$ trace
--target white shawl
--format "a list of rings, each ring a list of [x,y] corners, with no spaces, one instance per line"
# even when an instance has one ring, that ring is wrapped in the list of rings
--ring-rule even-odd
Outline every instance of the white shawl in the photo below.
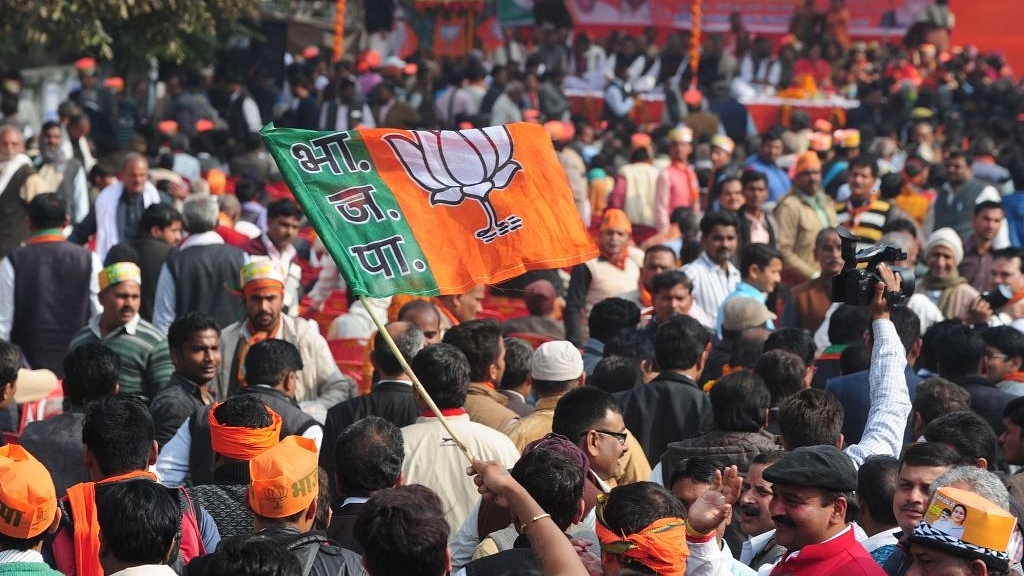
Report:
[[[102,190],[95,200],[94,208],[97,229],[95,247],[95,252],[101,261],[105,261],[106,254],[112,247],[121,241],[117,227],[117,207],[125,188],[121,181],[117,181]],[[162,202],[159,192],[153,184],[147,181],[142,192],[144,208]]]

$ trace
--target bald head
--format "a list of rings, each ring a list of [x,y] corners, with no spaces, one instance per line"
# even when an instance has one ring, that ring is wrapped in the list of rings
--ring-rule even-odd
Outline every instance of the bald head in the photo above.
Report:
[[[133,153],[127,155],[122,162],[121,169],[120,179],[124,186],[124,192],[131,194],[140,194],[142,193],[148,178],[148,170],[149,166],[146,158],[139,154]]]
[[[0,162],[6,162],[12,160],[19,154],[24,153],[25,147],[23,136],[21,130],[11,125],[0,126]]]

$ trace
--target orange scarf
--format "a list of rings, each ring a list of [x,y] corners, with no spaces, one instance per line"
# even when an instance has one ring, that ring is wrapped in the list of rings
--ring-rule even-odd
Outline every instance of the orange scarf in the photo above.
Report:
[[[103,570],[99,562],[100,542],[99,537],[100,531],[96,506],[96,493],[95,489],[98,484],[106,484],[139,478],[144,478],[157,482],[155,474],[142,470],[136,470],[117,476],[106,478],[99,482],[84,482],[68,488],[67,495],[74,526],[73,541],[74,539],[76,568],[78,576],[103,576]]]
[[[625,270],[628,250],[624,249],[616,254],[610,254],[601,249],[600,256],[601,257],[607,260],[607,261],[621,270]]]
[[[256,331],[252,325],[251,321],[247,321],[247,328],[252,335],[247,341],[243,342],[239,345],[238,356],[238,365],[236,375],[236,379],[240,387],[248,386],[245,376],[245,368],[244,366],[245,358],[250,348],[263,340],[272,339],[279,329],[281,324],[281,317],[279,315],[273,326],[267,332]]]
[[[603,552],[618,555],[635,560],[654,571],[660,576],[684,576],[686,569],[686,565],[689,554],[686,538],[685,522],[679,518],[670,517],[658,519],[640,531],[629,535],[623,535],[614,533],[601,522],[596,522],[596,531]]]
[[[639,296],[643,307],[648,307],[652,306],[653,297],[649,290],[640,282],[639,289]]]

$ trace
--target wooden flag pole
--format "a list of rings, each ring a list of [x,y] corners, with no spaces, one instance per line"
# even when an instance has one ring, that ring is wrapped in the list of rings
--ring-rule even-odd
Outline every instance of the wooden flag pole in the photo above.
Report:
[[[384,338],[390,350],[412,382],[415,391],[438,419],[452,439],[471,464],[475,458],[452,428],[449,422],[427,392],[407,362],[404,356],[398,348],[392,337],[376,314],[373,307],[368,301],[367,296],[359,295],[359,300],[371,317],[379,332]]]

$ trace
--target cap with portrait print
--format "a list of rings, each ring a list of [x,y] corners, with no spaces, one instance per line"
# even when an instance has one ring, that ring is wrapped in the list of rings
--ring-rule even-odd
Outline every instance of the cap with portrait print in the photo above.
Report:
[[[937,549],[955,556],[980,559],[994,569],[1008,571],[1009,561],[1007,549],[1016,526],[1016,519],[1012,514],[976,493],[951,487],[942,487],[937,490],[921,522],[914,530],[910,538],[912,544]]]

